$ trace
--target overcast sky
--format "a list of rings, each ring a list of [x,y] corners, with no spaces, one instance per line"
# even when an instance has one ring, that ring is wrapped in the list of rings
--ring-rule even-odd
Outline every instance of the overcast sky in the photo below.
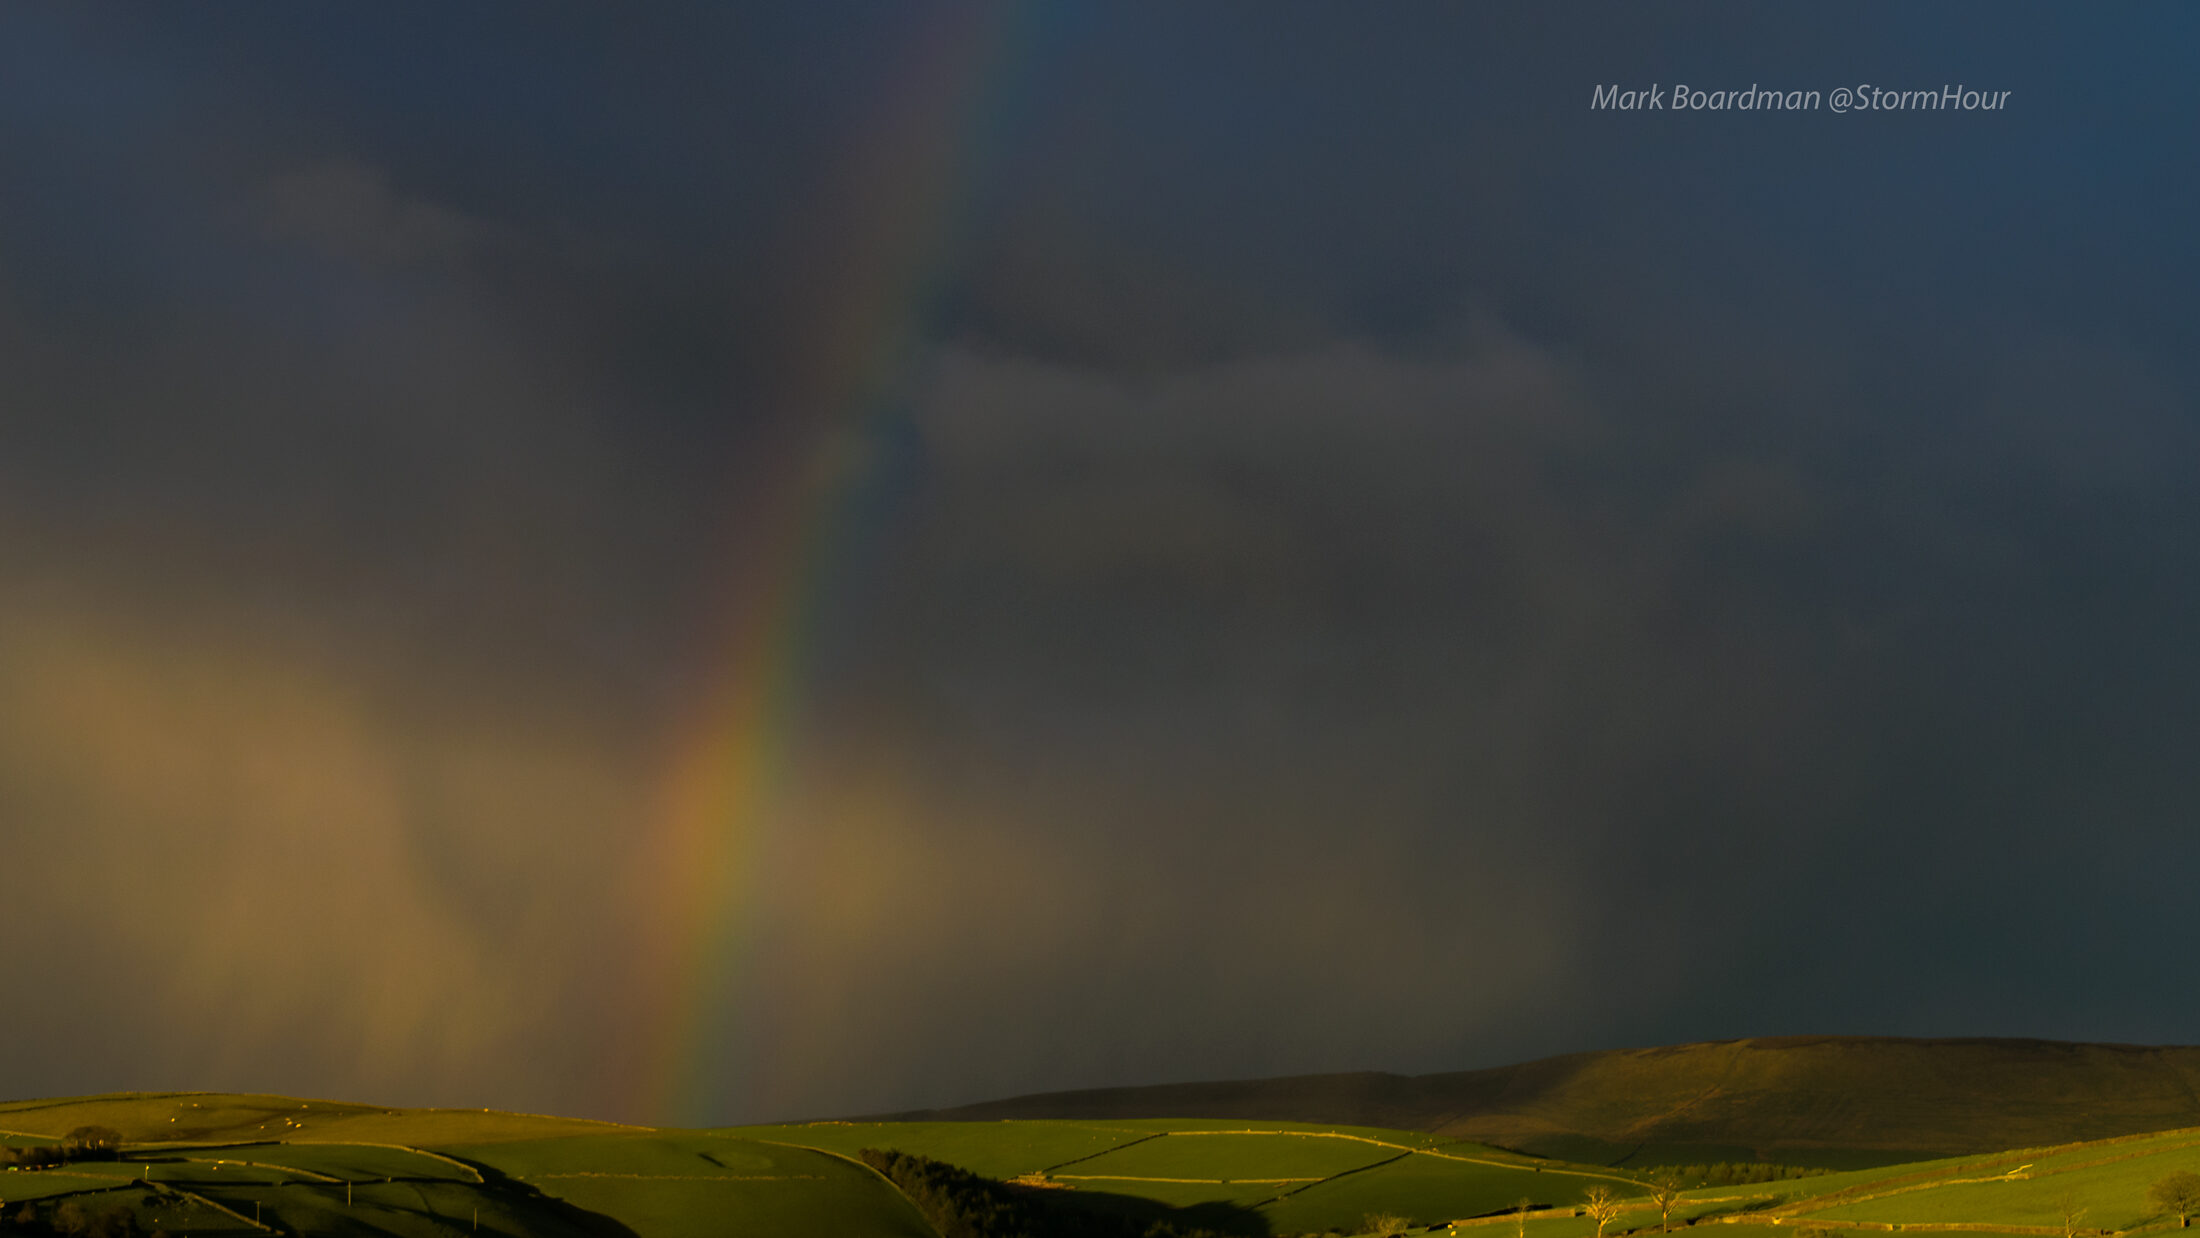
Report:
[[[2189,950],[2200,819],[2200,244],[2200,14],[2190,7],[1096,4],[994,8],[810,3],[608,13],[565,6],[17,6],[0,19],[0,955],[0,1095],[201,1087],[699,1123],[874,1112],[1056,1088],[1336,1070],[1448,1071],[1595,1047],[1818,1031],[2194,1042],[2200,994],[2166,980]],[[666,788],[680,778],[711,701],[766,700],[780,777],[716,837],[667,850]],[[1815,111],[1595,110],[1594,90],[1818,90]],[[1832,111],[1830,95],[1856,88],[2008,91],[2001,110]],[[716,918],[666,919],[665,860],[715,857]],[[791,605],[793,633],[746,662],[724,648]],[[710,950],[665,953],[681,923],[717,934]]]

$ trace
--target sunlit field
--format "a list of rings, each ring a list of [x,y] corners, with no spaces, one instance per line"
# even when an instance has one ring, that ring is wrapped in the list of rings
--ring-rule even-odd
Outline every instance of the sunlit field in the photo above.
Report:
[[[2200,1169],[2200,1128],[1753,1182],[1776,1172],[1767,1165],[1601,1166],[1545,1159],[1419,1132],[1321,1124],[1173,1119],[1150,1121],[835,1122],[681,1131],[479,1111],[385,1109],[274,1097],[191,1094],[101,1097],[0,1106],[7,1156],[30,1159],[0,1172],[5,1227],[87,1233],[432,1235],[489,1233],[537,1238],[680,1238],[819,1234],[919,1238],[1068,1233],[1289,1235],[1442,1232],[1497,1238],[1594,1238],[1600,1227],[1587,1206],[1600,1193],[1613,1199],[1604,1238],[1689,1228],[1730,1238],[1906,1232],[2102,1237],[2174,1228],[2152,1189],[2175,1172]],[[993,1210],[986,1230],[926,1189],[907,1191],[876,1167],[883,1149],[954,1180]],[[1662,1220],[1656,1198],[1662,1182],[1677,1189]],[[85,1144],[90,1130],[108,1131],[112,1146]]]

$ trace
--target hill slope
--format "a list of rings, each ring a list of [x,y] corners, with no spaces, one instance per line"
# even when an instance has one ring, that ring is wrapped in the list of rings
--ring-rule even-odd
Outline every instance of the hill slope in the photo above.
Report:
[[[268,1238],[306,1234],[370,1238],[792,1238],[811,1234],[871,1238],[938,1238],[915,1205],[876,1173],[841,1154],[698,1132],[671,1132],[587,1120],[475,1110],[403,1109],[271,1096],[205,1093],[137,1093],[0,1104],[0,1144],[60,1151],[70,1129],[105,1126],[118,1138],[104,1154],[0,1168],[1,1232],[31,1238],[61,1233],[128,1238],[163,1232],[183,1238]]]
[[[1486,1238],[1639,1238],[1677,1226],[1717,1225],[1723,1238],[1900,1231],[1959,1238],[2156,1238],[2179,1226],[2150,1189],[2172,1174],[2200,1168],[2200,1127],[1769,1181],[1702,1166],[1683,1174],[1669,1213],[1658,1204],[1651,1174],[1529,1157],[1428,1133],[1227,1118],[889,1124],[837,1122],[688,1132],[487,1111],[407,1110],[275,1097],[195,1093],[119,1095],[0,1105],[1,1232],[29,1238],[144,1238],[160,1229],[179,1238],[274,1238],[303,1234],[373,1238],[935,1238],[988,1216],[988,1232],[1127,1235],[1208,1231],[1236,1238],[1394,1233],[1402,1223]],[[888,1146],[935,1158],[929,1177],[885,1177],[855,1154]],[[111,1125],[119,1139],[57,1148],[61,1122]],[[2130,1062],[2083,1046],[2047,1046],[2079,1060],[2111,1073]],[[979,1170],[942,1195],[939,1160]],[[1619,1211],[1603,1226],[1582,1209],[1606,1191]],[[2025,1046],[1991,1046],[2021,1067]]]
[[[1739,1158],[1844,1166],[2038,1146],[2200,1125],[2200,1047],[2148,1047],[2025,1040],[1793,1037],[1575,1054],[1493,1069],[1418,1076],[1364,1073],[1050,1093],[897,1117],[932,1119],[1199,1117],[1338,1123],[1427,1131],[1576,1160],[1636,1165]]]

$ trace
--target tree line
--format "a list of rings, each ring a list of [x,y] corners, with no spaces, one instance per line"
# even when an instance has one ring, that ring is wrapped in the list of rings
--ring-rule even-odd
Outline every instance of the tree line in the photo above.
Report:
[[[90,1207],[82,1200],[64,1197],[57,1200],[25,1202],[11,1213],[0,1207],[0,1234],[10,1238],[167,1238],[165,1231],[155,1229],[148,1235],[133,1207],[120,1203],[101,1209]],[[76,1162],[119,1159],[122,1135],[108,1126],[84,1125],[69,1131],[58,1144],[0,1147],[0,1166],[34,1170]]]
[[[1677,1179],[1689,1189],[1711,1186],[1748,1185],[1822,1175],[1832,1171],[1823,1168],[1756,1162],[1719,1162],[1678,1166],[1660,1166],[1647,1171],[1653,1180]]]
[[[77,1127],[68,1133],[60,1144],[0,1147],[0,1167],[10,1166],[35,1169],[81,1161],[118,1159],[122,1138],[119,1132],[104,1126],[89,1125]]]
[[[0,1213],[0,1234],[12,1238],[169,1238],[164,1230],[156,1229],[147,1234],[133,1208],[124,1203],[96,1210],[75,1199],[65,1198],[42,1209],[27,1201],[12,1214]]]
[[[1134,1217],[1082,1207],[1072,1201],[1049,1198],[1054,1192],[1017,1188],[951,1164],[895,1150],[867,1148],[857,1154],[864,1163],[880,1173],[912,1201],[943,1238],[1221,1238],[1206,1228],[1187,1231],[1166,1220],[1148,1222]]]

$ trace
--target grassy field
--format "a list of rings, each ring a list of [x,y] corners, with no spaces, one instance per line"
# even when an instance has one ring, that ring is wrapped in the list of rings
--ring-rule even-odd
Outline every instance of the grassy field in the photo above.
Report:
[[[1063,1168],[1054,1175],[1063,1178],[1188,1178],[1226,1181],[1313,1182],[1410,1153],[1355,1138],[1296,1132],[1246,1133],[1242,1132],[1166,1132]]]
[[[1411,1155],[1384,1163],[1366,1171],[1334,1178],[1295,1192],[1262,1209],[1276,1233],[1317,1231],[1340,1225],[1350,1228],[1370,1213],[1396,1213],[1429,1223],[1478,1216],[1517,1207],[1523,1199],[1543,1208],[1576,1203],[1590,1180],[1459,1163],[1424,1155]],[[1561,1220],[1536,1221],[1538,1238],[1560,1238],[1570,1228]],[[1509,1229],[1489,1231],[1488,1238],[1511,1238]]]
[[[668,1238],[761,1238],[809,1232],[928,1238],[933,1232],[913,1206],[871,1170],[832,1152],[706,1133],[652,1132],[591,1135],[451,1147],[445,1150],[536,1191],[613,1220],[638,1235]]]
[[[1368,1215],[1388,1211],[1429,1224],[1509,1209],[1525,1197],[1543,1209],[1569,1209],[1599,1184],[1627,1197],[1648,1189],[1637,1177],[1596,1167],[1552,1162],[1418,1132],[1277,1122],[1207,1122],[1171,1119],[1143,1122],[825,1123],[787,1127],[737,1128],[743,1134],[848,1151],[867,1146],[892,1148],[957,1163],[1003,1179],[1036,1174],[1075,1194],[1144,1200],[1183,1212],[1182,1225],[1223,1225],[1247,1235],[1355,1230]],[[1536,1238],[1576,1238],[1594,1228],[1565,1216],[1536,1219]],[[1229,1205],[1228,1210],[1201,1209],[1201,1205]]]
[[[1366,1232],[1381,1214],[1457,1238],[1593,1238],[1597,1227],[1580,1209],[1589,1190],[1607,1188],[1622,1200],[1604,1238],[1658,1232],[1646,1173],[1536,1158],[1428,1132],[1276,1121],[1200,1120],[830,1122],[685,1132],[484,1111],[401,1110],[274,1097],[185,1094],[82,1098],[0,1105],[7,1146],[55,1143],[78,1125],[104,1125],[125,1135],[117,1158],[0,1172],[0,1238],[24,1205],[45,1219],[66,1202],[96,1213],[126,1210],[142,1229],[208,1238],[276,1235],[555,1238],[941,1237],[910,1198],[855,1157],[864,1148],[891,1148],[959,1166],[1059,1206],[1258,1238]],[[1672,1224],[1715,1238],[1863,1237],[1893,1232],[2022,1238],[2118,1238],[2175,1228],[2149,1201],[2148,1186],[2174,1171],[2200,1171],[2200,1127],[1686,1191],[1672,1211]]]
[[[78,1126],[96,1124],[115,1129],[132,1142],[239,1143],[270,1140],[423,1146],[437,1142],[482,1142],[644,1129],[587,1120],[475,1110],[410,1110],[273,1096],[195,1093],[161,1093],[0,1103],[0,1130],[33,1137],[27,1142],[52,1142]]]
[[[1237,1205],[1235,1228],[1250,1234],[1354,1233],[1374,1214],[1403,1215],[1419,1227],[1498,1238],[1591,1238],[1596,1226],[1577,1211],[1588,1189],[1603,1185],[1622,1198],[1623,1211],[1606,1229],[1607,1238],[1658,1230],[1646,1176],[1585,1165],[1533,1160],[1482,1147],[1402,1132],[1278,1123],[1257,1134],[1238,1122],[1163,1121],[1077,1124],[1041,1122],[927,1123],[767,1128],[772,1137],[799,1143],[812,1132],[831,1132],[832,1139],[993,1165],[992,1176],[1043,1173],[1058,1186],[1185,1208],[1206,1202]],[[2081,1211],[2072,1231],[2083,1238],[2159,1230],[2171,1226],[2147,1199],[2147,1187],[2174,1170],[2200,1171],[2200,1129],[1846,1171],[1752,1185],[1714,1186],[1682,1193],[1671,1224],[1733,1238],[1827,1231],[1852,1237],[1895,1230],[1969,1234],[2063,1235],[2066,1206]],[[1531,1206],[1524,1219],[1510,1215],[1524,1200]],[[1107,1143],[1105,1150],[1077,1155],[1090,1143]]]
[[[339,1182],[365,1183],[388,1180],[443,1180],[474,1183],[484,1181],[480,1171],[449,1156],[393,1145],[336,1143],[297,1143],[268,1145],[248,1145],[229,1150],[230,1154],[257,1163],[288,1168]],[[193,1154],[204,1158],[214,1150],[199,1150]]]
[[[2088,1230],[2131,1231],[2157,1219],[2146,1193],[2149,1185],[2176,1170],[2200,1170],[2200,1133],[2187,1131],[2145,1139],[2086,1144],[2036,1155],[2006,1155],[1963,1162],[1920,1181],[1870,1183],[1794,1205],[1823,1224],[1862,1223],[1913,1228],[1929,1225],[1994,1223],[2062,1231],[2065,1205],[2083,1211],[2077,1223]]]
[[[75,1127],[101,1124],[124,1134],[120,1159],[0,1171],[0,1217],[28,1203],[45,1210],[70,1201],[94,1213],[127,1210],[143,1230],[206,1236],[326,1235],[371,1236],[503,1235],[515,1238],[736,1238],[810,1234],[937,1238],[912,1204],[873,1172],[836,1153],[700,1132],[670,1132],[561,1118],[474,1111],[402,1110],[275,1097],[171,1094],[81,1098],[0,1105],[0,1122],[13,1146],[59,1143]]]
[[[1009,1179],[1101,1153],[1128,1142],[1151,1137],[1155,1131],[1126,1124],[1090,1124],[1063,1122],[967,1123],[961,1122],[883,1124],[877,1123],[821,1122],[808,1124],[730,1128],[726,1132],[760,1140],[818,1148],[852,1156],[865,1147],[891,1147],[955,1164],[992,1178]]]

